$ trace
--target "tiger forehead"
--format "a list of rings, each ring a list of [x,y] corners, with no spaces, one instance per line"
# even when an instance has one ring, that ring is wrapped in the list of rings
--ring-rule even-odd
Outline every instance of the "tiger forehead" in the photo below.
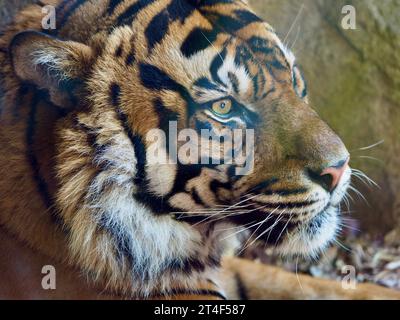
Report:
[[[164,52],[162,48],[176,42],[180,44],[181,53],[187,58],[210,46],[219,47],[221,41],[232,35],[241,39],[257,50],[257,56],[263,47],[271,54],[283,55],[286,60],[292,60],[291,55],[286,52],[274,31],[269,25],[254,14],[244,1],[234,0],[100,0],[96,1],[82,0],[72,0],[70,1],[61,1],[57,9],[58,30],[49,31],[62,38],[85,42],[97,34],[107,35],[122,27],[130,27],[135,35],[132,39],[126,39],[131,45],[135,43],[139,45],[135,51],[143,58],[152,54],[159,55]],[[77,21],[82,25],[78,33],[74,26]],[[90,21],[99,21],[95,25]]]
[[[258,100],[266,96],[276,80],[292,81],[291,70],[294,60],[292,56],[283,46],[271,27],[246,8],[229,5],[231,1],[222,1],[228,3],[218,3],[218,1],[203,1],[213,5],[195,8],[189,0],[161,0],[117,1],[109,2],[108,11],[118,27],[114,30],[108,42],[111,46],[109,53],[124,61],[128,67],[139,61],[145,61],[157,66],[187,87],[193,89],[195,97],[199,102],[218,98],[227,94],[237,95],[246,101]],[[201,79],[208,79],[210,84],[204,87],[192,86]],[[263,30],[261,35],[256,28]]]

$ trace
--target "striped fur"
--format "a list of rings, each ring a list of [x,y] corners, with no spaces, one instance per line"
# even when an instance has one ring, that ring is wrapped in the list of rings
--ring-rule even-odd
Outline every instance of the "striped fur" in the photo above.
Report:
[[[284,46],[271,27],[257,16],[243,0],[48,0],[57,5],[57,30],[41,30],[41,6],[34,5],[21,12],[0,39],[0,61],[6,95],[1,116],[0,143],[4,151],[0,158],[1,182],[0,223],[30,245],[85,272],[100,287],[128,297],[156,297],[176,292],[186,297],[202,287],[197,284],[214,277],[224,252],[235,250],[242,240],[250,236],[278,246],[283,253],[315,256],[335,238],[339,222],[338,207],[349,182],[349,169],[333,194],[306,175],[307,170],[314,170],[335,164],[349,155],[342,142],[308,105],[306,86],[293,56]],[[235,164],[212,165],[156,164],[150,162],[147,135],[152,129],[169,130],[169,121],[177,121],[178,129],[231,128],[254,129],[256,138],[254,170],[250,175],[238,176],[234,175]],[[210,104],[221,99],[231,99],[235,113],[226,120],[210,111]],[[249,212],[236,214],[232,211],[246,194]],[[254,224],[248,231],[232,236],[233,227]],[[220,206],[231,206],[230,210],[219,210]],[[217,214],[207,219],[206,211]]]

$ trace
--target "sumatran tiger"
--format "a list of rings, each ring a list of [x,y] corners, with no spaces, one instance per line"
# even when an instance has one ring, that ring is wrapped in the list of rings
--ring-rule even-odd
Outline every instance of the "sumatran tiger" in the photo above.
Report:
[[[232,256],[256,240],[275,247],[282,255],[315,257],[335,239],[340,225],[339,207],[350,181],[349,154],[340,138],[318,116],[308,103],[306,86],[292,53],[284,46],[270,26],[256,15],[244,0],[46,0],[30,6],[19,12],[0,36],[0,67],[2,86],[0,152],[0,294],[1,298],[176,299],[345,299],[400,298],[400,293],[373,285],[358,284],[355,289],[344,290],[340,283],[292,274],[276,268]],[[168,141],[158,153],[169,159],[186,142],[170,139],[173,122],[178,133],[187,128],[195,132],[235,129],[253,131],[252,166],[246,174],[238,174],[238,161],[214,163],[214,150],[209,161],[151,161],[149,132],[159,129],[166,133]],[[56,290],[43,290],[42,285],[42,266],[55,266],[57,283]],[[43,29],[43,6],[54,5],[56,14],[56,29]],[[197,157],[206,158],[200,151]]]

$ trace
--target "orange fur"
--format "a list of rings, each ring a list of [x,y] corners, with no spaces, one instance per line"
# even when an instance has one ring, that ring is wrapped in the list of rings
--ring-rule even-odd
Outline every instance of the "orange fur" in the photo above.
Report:
[[[183,221],[163,207],[166,203],[180,212],[202,210],[239,199],[266,181],[275,181],[272,189],[261,191],[254,196],[266,207],[272,203],[302,203],[317,195],[329,193],[305,176],[304,171],[333,166],[348,156],[348,152],[338,136],[318,117],[308,104],[304,82],[290,52],[286,50],[270,26],[259,19],[242,0],[228,4],[202,5],[201,1],[167,0],[149,1],[136,11],[137,0],[121,0],[113,8],[108,0],[91,0],[79,2],[72,1],[57,1],[59,29],[47,32],[41,30],[41,5],[32,5],[21,11],[0,38],[0,68],[5,92],[0,121],[0,175],[0,222],[4,239],[3,252],[15,252],[17,259],[30,261],[33,269],[43,264],[57,264],[61,270],[61,288],[53,295],[39,291],[34,280],[23,286],[20,275],[37,280],[36,271],[30,270],[15,274],[3,254],[0,263],[2,274],[10,278],[0,294],[6,297],[35,298],[109,298],[115,295],[124,298],[215,298],[220,296],[206,291],[225,291],[229,298],[239,298],[238,279],[243,283],[248,298],[397,298],[399,294],[373,286],[362,286],[354,292],[346,292],[329,282],[302,277],[304,292],[300,293],[293,275],[251,262],[226,258],[220,270],[219,265],[225,250],[233,250],[240,238],[224,241],[226,233],[218,230],[242,223],[228,219],[211,224]],[[254,172],[235,181],[229,177],[227,167],[201,168],[198,174],[184,181],[177,166],[169,164],[160,166],[139,162],[147,147],[146,134],[152,129],[163,127],[166,119],[176,119],[179,129],[196,127],[197,122],[209,121],[215,129],[228,127],[217,115],[211,121],[204,108],[189,108],[213,101],[236,100],[246,114],[256,113],[261,124],[257,124]],[[311,208],[292,218],[297,224],[290,235],[284,234],[280,248],[286,254],[296,247],[300,254],[315,255],[331,241],[320,234],[307,246],[305,225],[321,213],[329,215],[323,222],[329,232],[334,233],[336,213]],[[196,79],[213,79],[213,85],[204,90]],[[238,27],[223,23],[228,15],[243,24]],[[276,219],[290,213],[277,206]],[[257,215],[271,214],[275,212],[257,211]],[[66,294],[82,289],[82,295]],[[87,276],[87,282],[80,279],[79,272]],[[344,191],[349,178],[339,187]],[[217,72],[212,70],[213,64],[219,65]],[[241,123],[238,127],[245,128],[251,125]],[[222,89],[227,97],[220,98]],[[282,286],[275,279],[282,279]]]

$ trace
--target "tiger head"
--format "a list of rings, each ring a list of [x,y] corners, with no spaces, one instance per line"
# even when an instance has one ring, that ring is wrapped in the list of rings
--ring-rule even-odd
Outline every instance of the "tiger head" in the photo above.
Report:
[[[72,259],[86,270],[98,272],[113,280],[132,274],[144,282],[160,278],[165,274],[202,271],[217,264],[224,244],[238,240],[261,240],[287,255],[315,256],[334,239],[340,225],[339,207],[350,181],[349,154],[341,140],[316,113],[308,102],[306,86],[292,53],[283,45],[270,26],[253,13],[244,1],[216,0],[141,0],[137,1],[106,1],[103,9],[94,10],[90,1],[71,12],[63,8],[60,19],[65,25],[52,36],[30,31],[18,34],[12,41],[10,49],[14,70],[19,78],[33,83],[49,92],[49,101],[67,114],[57,124],[56,167],[57,188],[53,194],[59,215],[69,230],[69,243]],[[238,163],[213,163],[215,153],[208,158],[200,152],[190,161],[180,161],[179,152],[186,141],[175,140],[186,129],[199,133],[203,130],[246,130],[246,144],[251,144],[252,165],[248,173],[238,174]],[[150,134],[155,128],[165,133],[165,147],[157,150],[158,156],[168,160],[164,164],[153,161]],[[217,157],[221,155],[222,145],[217,145]],[[172,160],[174,151],[178,153],[176,163]],[[209,142],[200,137],[199,144]]]

